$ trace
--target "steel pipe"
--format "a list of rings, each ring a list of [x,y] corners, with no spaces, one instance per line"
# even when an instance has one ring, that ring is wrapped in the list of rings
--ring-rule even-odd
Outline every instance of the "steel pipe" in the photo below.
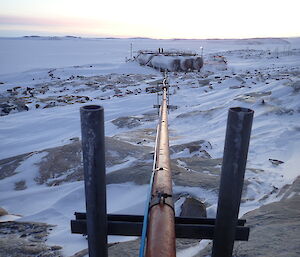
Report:
[[[170,162],[168,128],[167,111],[167,89],[166,82],[164,79],[163,95],[160,113],[160,127],[157,151],[157,155],[156,170],[152,190],[152,200],[158,199],[159,203],[151,207],[149,214],[149,226],[147,240],[146,257],[176,257],[175,232],[175,224],[174,211],[172,207],[172,184]],[[165,195],[168,199],[165,198],[161,199],[162,195]],[[165,201],[171,202],[171,204],[166,204]]]
[[[95,105],[88,105],[80,108],[81,123],[82,143],[85,188],[87,229],[89,254],[90,257],[100,257],[98,256],[106,257],[108,256],[107,249],[107,219],[106,196],[106,184],[105,161],[105,149],[104,126],[104,111],[102,107]]]
[[[221,176],[218,204],[212,252],[212,257],[228,257],[232,256],[232,253],[234,242],[242,191],[246,164],[249,144],[253,117],[254,111],[244,108],[229,108],[225,142]]]
[[[146,240],[148,225],[149,216],[149,212],[150,202],[152,194],[152,190],[154,178],[156,166],[157,154],[157,144],[159,139],[160,123],[157,126],[157,130],[156,135],[154,152],[153,161],[153,165],[152,172],[150,180],[149,189],[147,197],[146,204],[144,212],[143,223],[141,239],[139,254],[139,257],[143,257],[145,252]]]

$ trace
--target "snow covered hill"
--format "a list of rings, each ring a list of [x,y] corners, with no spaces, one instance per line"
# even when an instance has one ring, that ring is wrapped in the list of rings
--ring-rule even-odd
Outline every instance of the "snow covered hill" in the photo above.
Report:
[[[47,245],[61,245],[64,256],[69,256],[87,247],[85,237],[70,234],[69,222],[75,211],[84,211],[84,193],[81,164],[79,108],[86,104],[99,104],[105,107],[105,131],[107,139],[108,212],[113,213],[137,213],[142,214],[146,197],[148,177],[151,171],[151,153],[154,142],[157,113],[152,107],[156,103],[156,86],[162,79],[162,74],[149,67],[142,67],[133,62],[123,62],[129,55],[129,47],[131,42],[136,50],[158,48],[200,51],[200,46],[204,46],[204,68],[199,72],[169,72],[170,104],[178,107],[169,114],[171,154],[175,193],[178,200],[175,204],[176,214],[180,214],[182,204],[187,195],[204,202],[209,216],[213,217],[216,211],[217,191],[224,144],[227,114],[228,108],[239,106],[255,110],[241,210],[241,215],[269,203],[282,200],[281,189],[290,184],[300,175],[299,163],[300,121],[300,39],[196,40],[110,39],[66,39],[56,40],[28,38],[23,39],[0,39],[0,143],[0,206],[9,213],[0,217],[0,221],[11,220],[49,223],[56,226],[49,233]],[[223,56],[228,63],[221,68],[213,61],[216,56]],[[181,256],[193,256],[200,248],[182,252]],[[123,237],[110,237],[111,242],[129,240]],[[291,198],[300,194],[291,192]]]

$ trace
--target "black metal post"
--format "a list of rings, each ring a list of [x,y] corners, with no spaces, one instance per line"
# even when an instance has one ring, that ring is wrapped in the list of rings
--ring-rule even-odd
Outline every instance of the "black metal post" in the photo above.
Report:
[[[243,185],[246,164],[249,144],[253,117],[254,111],[249,109],[236,107],[229,109],[223,158],[219,196],[217,214],[215,228],[212,253],[212,257],[231,257],[233,249],[234,242],[239,210]]]
[[[88,241],[89,257],[107,257],[107,220],[106,197],[106,184],[105,161],[105,150],[104,127],[104,111],[101,106],[93,105],[88,105],[80,108],[81,123],[82,143],[83,161],[85,184],[86,208]]]

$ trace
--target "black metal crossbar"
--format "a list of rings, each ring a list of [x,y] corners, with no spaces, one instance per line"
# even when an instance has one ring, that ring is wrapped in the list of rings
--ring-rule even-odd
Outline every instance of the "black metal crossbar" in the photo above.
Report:
[[[204,239],[214,239],[214,229],[215,219],[203,218],[198,218],[176,217],[175,220],[175,228],[176,238]],[[143,220],[143,216],[139,215],[123,215],[107,214],[108,235],[138,236],[141,236],[142,230]],[[71,220],[71,229],[72,233],[83,234],[87,234],[86,217],[86,213],[81,213],[75,212],[76,220]],[[235,240],[243,241],[247,241],[249,236],[249,228],[244,226],[246,220],[238,220],[238,224],[236,228]]]
[[[205,218],[201,217],[197,218],[185,217],[175,217],[175,223],[178,224],[199,224],[214,225],[215,223],[215,219],[213,218]],[[138,222],[143,222],[143,216],[141,215],[133,215],[113,214],[107,214],[107,217],[108,221],[117,221]],[[74,214],[77,222],[77,220],[85,220],[86,218],[86,213],[82,212],[75,212]],[[238,219],[237,225],[240,226],[244,226],[247,220],[243,219]]]

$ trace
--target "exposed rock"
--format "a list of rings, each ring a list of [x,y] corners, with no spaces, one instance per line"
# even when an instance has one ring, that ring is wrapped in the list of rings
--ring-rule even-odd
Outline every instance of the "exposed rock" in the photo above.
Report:
[[[152,170],[152,163],[146,163],[141,162],[137,163],[133,166],[126,168],[117,170],[117,171],[107,174],[106,179],[107,184],[123,183],[128,182],[133,182],[136,184],[140,185],[145,184],[149,184],[150,179]]]
[[[140,238],[136,240],[126,242],[122,242],[114,244],[108,247],[108,256],[111,257],[134,257],[138,256],[139,252],[140,244]],[[181,250],[194,246],[199,243],[199,240],[185,239],[176,239],[176,251],[178,252]]]
[[[233,89],[239,89],[244,87],[246,86],[241,85],[239,86],[231,86],[228,88]]]
[[[199,80],[198,81],[199,85],[204,86],[208,86],[210,83],[210,79],[201,79]]]
[[[188,172],[186,168],[178,166],[176,160],[172,160],[171,163],[172,178],[175,185],[181,186],[200,187],[209,190],[217,191],[219,186],[219,176],[213,175],[206,172],[201,172],[202,170],[206,171],[211,168],[212,170],[212,173],[217,171],[212,169],[220,170],[219,168],[214,168],[217,162],[218,164],[220,159],[213,159],[207,160],[203,159],[197,161],[197,168],[200,172]],[[109,184],[118,183],[133,182],[140,185],[149,183],[150,178],[152,170],[152,162],[135,162],[132,166],[115,171],[107,174],[107,183]],[[209,161],[211,162],[204,162]]]
[[[217,110],[221,108],[219,107],[215,108],[214,108],[207,110],[197,110],[185,113],[179,114],[181,115],[176,116],[176,118],[190,118],[196,116],[211,117],[212,113]]]
[[[283,161],[274,159],[269,159],[269,160],[272,164],[277,166],[284,163]]]
[[[43,109],[47,108],[51,108],[56,106],[56,102],[52,101],[54,102],[51,102],[47,104],[43,107]]]
[[[36,182],[39,184],[45,183],[50,186],[54,185],[58,185],[65,181],[74,181],[83,179],[83,171],[81,161],[81,146],[80,142],[73,142],[73,143],[58,147],[43,150],[48,153],[48,154],[42,158],[41,162],[37,164],[39,167],[39,176],[35,178]]]
[[[206,206],[200,201],[194,198],[190,197],[189,197],[187,198],[186,198],[181,208],[181,211],[180,216],[185,217],[205,217],[207,216],[206,211]]]
[[[64,182],[76,181],[83,180],[82,156],[81,149],[81,143],[78,138],[70,139],[71,143],[61,146],[43,150],[42,152],[48,153],[42,158],[40,162],[36,164],[39,168],[39,174],[34,180],[39,184],[46,184],[49,186],[58,185]],[[153,157],[150,153],[152,148],[146,146],[136,145],[121,141],[115,138],[106,137],[106,166],[109,167],[126,162],[129,157],[138,159],[142,162],[152,160]],[[2,179],[16,174],[15,171],[22,161],[26,160],[33,153],[29,153],[1,160],[0,161],[0,179]],[[15,183],[15,190],[22,190],[26,189],[26,184],[23,180]],[[143,164],[136,164],[139,166]],[[136,183],[139,179],[137,177]],[[139,176],[138,173],[135,175]]]
[[[109,167],[127,162],[131,157],[137,160],[132,159],[129,167],[124,168],[112,171],[107,175],[107,184],[116,183],[133,182],[137,184],[148,184],[152,170],[152,161],[153,157],[150,152],[154,149],[150,147],[130,144],[110,137],[106,137],[106,165]],[[69,144],[62,146],[44,150],[47,154],[35,165],[39,166],[39,175],[35,179],[38,184],[45,184],[49,186],[57,185],[66,182],[83,180],[83,170],[81,160],[81,142],[76,139]],[[216,191],[219,186],[219,179],[221,159],[209,159],[197,156],[193,156],[188,158],[178,158],[171,161],[171,167],[173,180],[175,185],[184,186],[193,186]],[[5,165],[0,168],[5,170],[5,174],[13,174],[22,161],[31,155],[29,154],[10,159],[0,161]],[[186,144],[173,146],[173,150],[189,149],[192,153],[205,145],[209,147],[209,143],[205,141],[196,141]],[[17,190],[21,190],[26,188],[26,184],[20,181],[15,184]],[[153,137],[151,130],[150,137]]]
[[[108,256],[113,257],[135,257],[139,255],[140,241],[140,239],[139,239],[131,241],[118,243],[111,245],[113,246],[108,247]]]
[[[272,92],[270,91],[262,91],[260,92],[252,92],[244,95],[247,95],[245,96],[255,97],[259,97],[268,96],[272,94]]]
[[[179,145],[176,145],[170,146],[170,154],[174,154],[179,153],[187,149],[191,155],[192,156],[197,154],[204,158],[211,158],[211,157],[207,151],[207,150],[212,149],[210,142],[203,140],[197,140],[199,141],[195,141]]]
[[[173,160],[175,161],[183,168],[184,168],[188,171],[194,171],[192,172],[202,173],[210,175],[219,176],[221,172],[222,159],[220,158],[215,159],[199,157],[198,156],[194,156],[189,158],[187,157],[183,157],[175,159]]]
[[[120,117],[114,120],[111,122],[119,128],[124,128],[124,127],[128,128],[132,128],[140,126],[143,122],[147,122],[156,120],[158,117],[157,112],[155,111],[152,111],[145,113],[140,116],[135,117],[137,116]]]
[[[292,85],[291,83],[291,87],[295,90],[293,91],[298,92],[300,91],[300,80],[297,81],[295,81]]]
[[[148,122],[158,120],[158,114],[156,110],[152,110],[147,112],[141,115],[143,115],[143,116],[141,120],[144,122]]]
[[[162,91],[160,90],[162,90],[160,86],[152,86],[150,87],[146,87],[145,91],[148,93],[157,93]]]
[[[141,120],[140,118],[132,116],[128,116],[130,117],[120,117],[112,121],[113,124],[119,128],[124,128],[124,127],[128,128],[132,128],[137,127],[141,125],[142,125]]]
[[[237,96],[234,100],[238,100],[239,101],[249,103],[254,103],[256,102],[262,97],[271,95],[273,93],[270,91],[264,91],[262,92],[253,92]]]
[[[294,257],[300,256],[300,219],[299,221],[300,214],[300,177],[298,177],[291,186],[288,187],[285,191],[281,201],[271,203],[261,207],[246,214],[242,218],[247,220],[246,225],[250,227],[250,234],[249,241],[244,242],[236,241],[234,247],[233,256],[248,257],[258,256],[265,257],[263,256]],[[200,257],[204,257],[211,253],[210,246],[195,256]]]
[[[117,139],[115,138],[107,137],[105,138],[106,146],[106,162],[107,166],[112,166],[114,165],[123,163],[125,158],[129,156],[142,160],[151,159],[150,153],[152,149],[151,147],[136,145],[131,144]]]
[[[88,249],[84,249],[80,251],[69,257],[84,257],[88,256]]]
[[[16,174],[15,169],[19,166],[21,162],[28,158],[32,153],[26,153],[28,154],[24,154],[8,158],[0,160],[0,179],[1,179],[12,176]]]
[[[73,143],[62,146],[44,150],[47,154],[38,165],[39,165],[40,174],[35,180],[40,184],[45,183],[50,186],[54,185],[58,185],[63,182],[70,181],[76,181],[83,180],[82,154],[81,151],[81,142],[73,139]],[[106,137],[106,147],[106,166],[109,167],[114,165],[123,163],[125,158],[129,156],[142,159],[143,160],[151,157],[149,153],[151,148],[133,145],[110,137]]]
[[[140,94],[144,89],[145,81],[153,80],[162,77],[157,75],[127,74],[111,74],[87,77],[83,76],[76,76],[72,75],[67,78],[57,78],[51,70],[48,74],[51,80],[46,82],[41,82],[33,85],[33,87],[21,86],[16,86],[11,89],[11,88],[0,94],[0,116],[22,111],[27,110],[30,108],[51,108],[57,106],[63,106],[76,103],[85,103],[91,100],[98,99],[106,100],[114,96],[124,96],[132,94]],[[93,90],[97,93],[92,97],[85,95],[78,95],[79,92],[91,91],[89,90]],[[141,84],[143,82],[141,88],[131,88]],[[47,97],[44,96],[47,92]]]
[[[52,226],[43,223],[39,223],[21,222],[9,221],[11,222],[0,222],[0,256],[23,257],[31,257],[35,256],[51,257],[62,256],[61,250],[61,246],[49,246],[45,244],[47,237]]]
[[[244,79],[243,79],[239,76],[235,76],[234,78],[243,84],[245,83]]]
[[[26,181],[24,180],[20,180],[22,181],[15,182],[15,190],[25,190],[27,188],[26,183]]]
[[[112,137],[114,138],[122,141],[126,141],[132,143],[138,144],[140,141],[142,144],[145,143],[154,142],[155,140],[156,134],[156,130],[151,128],[144,128],[146,129],[141,129],[130,131],[130,133],[127,132],[118,134]]]
[[[4,208],[0,207],[0,217],[8,214],[8,213]]]
[[[5,104],[0,104],[1,111],[1,115],[2,113],[5,114],[9,114],[9,112],[10,112],[12,108],[11,109],[11,105],[7,104],[3,103]]]
[[[2,102],[0,105],[0,116],[2,116],[7,115],[13,111],[15,112],[24,111],[28,111],[29,109],[25,102],[22,98],[17,98],[14,96],[10,96],[12,97],[1,97],[0,101]]]
[[[299,221],[300,213],[300,178],[299,176],[290,188],[295,193],[291,194],[288,192],[285,194],[283,200],[266,205],[243,216],[243,218],[247,219],[247,225],[251,227],[249,242],[237,242],[235,249],[236,256],[277,256],[282,257],[286,256],[293,257],[299,256],[300,252],[300,219]]]
[[[204,189],[213,191],[216,193],[218,192],[220,183],[220,178],[222,159],[205,159],[198,157],[193,157],[189,158],[179,158],[171,161],[172,178],[175,185],[181,186],[200,187]],[[249,185],[249,181],[245,178],[243,189],[243,196],[247,191],[247,186]],[[183,164],[178,165],[178,160],[180,160]]]
[[[205,173],[198,172],[192,171],[187,171],[188,168],[184,168],[177,165],[173,162],[171,162],[172,178],[175,185],[179,186],[200,187],[204,189],[210,190],[217,191],[219,187],[219,183],[220,179],[219,176],[215,176]],[[207,169],[206,168],[199,166],[199,170],[203,169]]]
[[[152,85],[158,85],[163,83],[163,80],[161,79],[157,79],[155,80],[154,80],[147,82],[147,84]]]
[[[284,115],[286,114],[291,115],[296,111],[293,109],[282,107],[275,107],[273,111],[274,111],[275,114],[280,115]]]

